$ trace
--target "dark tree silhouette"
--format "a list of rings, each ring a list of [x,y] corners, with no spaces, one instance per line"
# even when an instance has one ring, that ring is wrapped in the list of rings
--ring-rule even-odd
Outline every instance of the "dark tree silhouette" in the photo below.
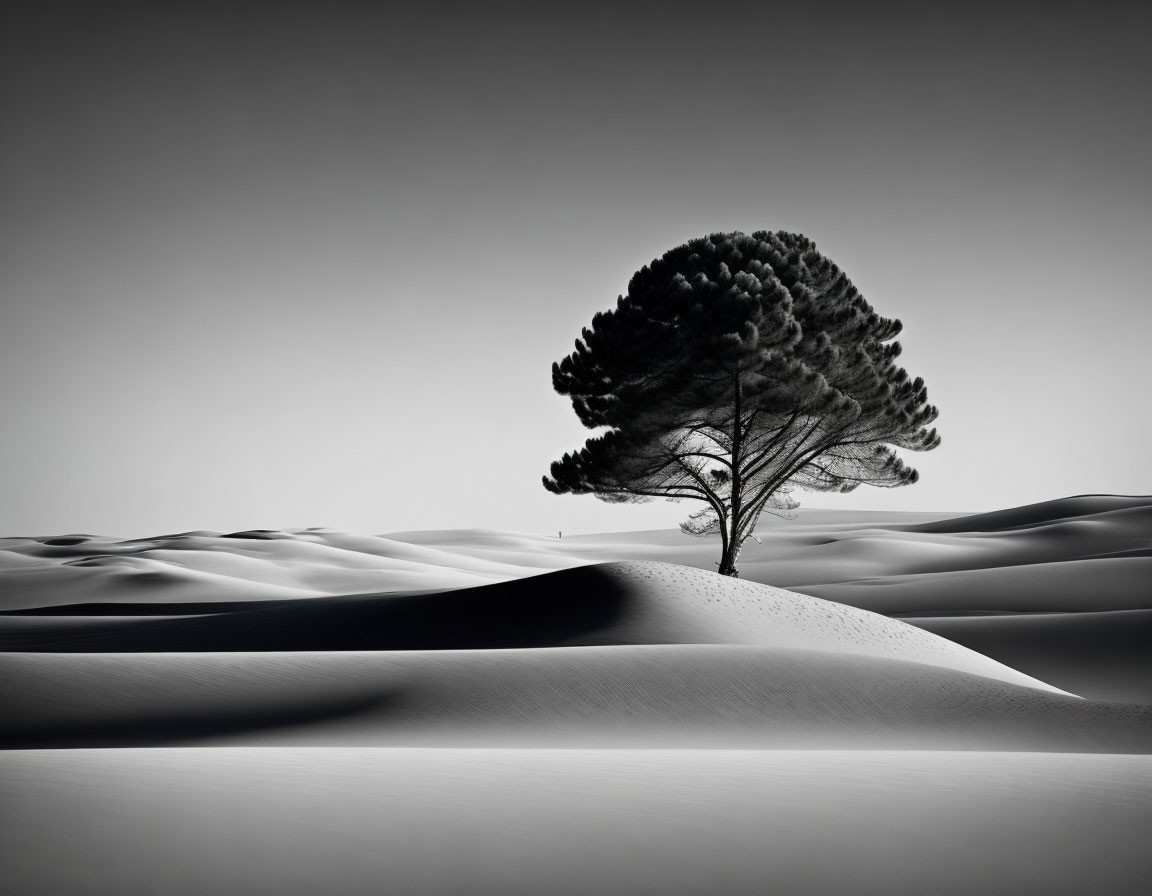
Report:
[[[570,397],[577,416],[588,428],[609,428],[554,464],[543,485],[554,493],[593,494],[608,502],[693,499],[706,503],[681,526],[688,533],[721,535],[720,573],[735,576],[740,549],[763,512],[782,514],[799,505],[789,496],[793,489],[848,492],[862,483],[890,487],[914,483],[919,475],[899,458],[893,448],[927,451],[940,443],[935,430],[926,428],[937,416],[921,379],[912,380],[898,364],[900,321],[879,317],[840,269],[801,234],[757,232],[716,233],[678,246],[636,273],[615,309],[596,314],[572,353],[551,368],[555,390]]]

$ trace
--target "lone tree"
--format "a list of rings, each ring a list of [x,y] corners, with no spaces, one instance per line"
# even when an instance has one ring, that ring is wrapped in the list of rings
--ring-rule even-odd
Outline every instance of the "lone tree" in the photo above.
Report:
[[[636,273],[614,310],[597,313],[570,355],[552,366],[553,388],[571,398],[575,412],[586,427],[608,429],[554,464],[542,484],[553,493],[593,494],[608,502],[694,499],[706,504],[680,527],[688,533],[721,535],[720,574],[736,576],[740,550],[763,512],[783,514],[799,505],[789,495],[795,489],[847,493],[863,483],[887,488],[915,483],[919,475],[896,455],[895,447],[924,452],[940,444],[936,430],[926,428],[937,416],[920,378],[912,380],[898,364],[900,321],[879,316],[838,267],[801,234],[756,232],[715,233],[678,246]]]

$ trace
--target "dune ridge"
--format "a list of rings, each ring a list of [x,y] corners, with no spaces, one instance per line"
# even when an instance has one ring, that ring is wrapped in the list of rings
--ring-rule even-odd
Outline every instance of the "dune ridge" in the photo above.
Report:
[[[471,589],[274,602],[248,610],[242,601],[217,614],[141,620],[122,627],[102,617],[94,628],[55,618],[44,632],[6,632],[0,670],[8,711],[0,726],[0,745],[10,748],[111,747],[195,743],[226,744],[613,747],[1003,749],[1093,752],[1152,752],[1152,707],[1089,702],[919,628],[867,611],[686,567],[650,562],[624,562],[580,567]]]
[[[469,587],[582,565],[627,560],[654,560],[714,570],[716,545],[713,539],[695,539],[676,530],[568,537],[487,530],[451,530],[370,536],[314,528],[224,534],[204,531],[126,540],[88,535],[0,539],[0,611],[85,602],[248,600]],[[992,513],[922,520],[922,515],[809,512],[790,522],[764,518],[756,541],[747,541],[740,565],[744,579],[826,597],[885,613],[939,612],[955,605],[949,587],[980,593],[989,611],[1152,609],[1142,578],[1152,575],[1152,498],[1132,496],[1080,496]],[[1090,574],[1072,565],[1099,561]]]
[[[718,643],[811,648],[926,662],[1039,688],[1051,686],[914,627],[866,611],[754,583],[669,564],[632,561],[581,567],[470,589],[291,601],[241,612],[139,622],[122,625],[55,624],[44,630],[0,630],[0,648],[8,651],[153,652],[243,650],[394,650],[671,643]]]
[[[93,654],[121,655],[122,663],[144,662],[159,691],[137,690],[128,679],[92,691],[94,706],[112,710],[118,688],[150,708],[150,721],[106,718],[107,732],[133,737],[250,736],[240,717],[249,710],[263,739],[276,730],[303,736],[409,737],[438,712],[478,738],[499,735],[455,711],[437,684],[424,716],[397,716],[394,695],[425,693],[410,681],[395,694],[385,686],[397,676],[439,681],[429,659],[404,668],[364,666],[359,651],[452,655],[513,651],[545,681],[549,663],[567,670],[554,695],[560,713],[537,721],[576,738],[581,706],[597,706],[596,719],[612,719],[612,705],[637,721],[648,717],[638,694],[667,710],[651,724],[667,738],[675,700],[692,693],[748,710],[751,729],[720,723],[704,703],[685,704],[683,736],[701,737],[711,723],[719,740],[740,735],[760,744],[827,736],[832,744],[876,740],[867,720],[827,705],[872,706],[898,739],[924,744],[945,728],[947,743],[1027,744],[1092,742],[1074,731],[1107,716],[1110,742],[1140,746],[1145,720],[1136,706],[1097,710],[1097,702],[1152,703],[1152,664],[1146,651],[1149,605],[1145,575],[1152,528],[1152,501],[1136,497],[1082,496],[1008,511],[965,517],[801,520],[777,525],[746,549],[745,579],[724,579],[706,570],[715,546],[674,531],[560,538],[485,529],[356,536],[328,529],[200,531],[126,541],[81,534],[0,541],[0,648],[9,664],[60,653],[48,692],[84,694]],[[1003,684],[1064,699],[1088,698],[1079,717],[1048,706],[1018,732],[988,707],[1014,705],[996,689]],[[361,672],[310,697],[290,665],[261,665],[292,653],[309,670],[326,651]],[[235,708],[205,702],[189,722],[190,686],[177,656],[202,655],[219,692],[248,694]],[[780,682],[804,680],[829,700],[811,731],[764,695],[790,693]],[[13,717],[11,738],[63,738],[96,738],[102,714],[96,709],[92,723],[70,728],[71,711],[37,729],[34,716]],[[532,688],[514,674],[456,660],[459,677],[484,679],[520,707]],[[645,670],[681,653],[697,684],[670,670],[678,686],[664,692],[650,683],[628,693],[626,682],[647,680]],[[966,721],[950,729],[921,715],[892,713],[894,693],[909,707],[929,706],[932,692]],[[595,648],[618,674],[611,680],[565,657],[574,649]],[[295,684],[297,695],[257,686],[242,673],[244,663]],[[0,686],[12,701],[43,667],[19,665]],[[790,591],[755,582],[764,571],[817,581]],[[651,734],[599,721],[590,728],[618,738]],[[693,650],[725,647],[709,655],[717,670],[711,677]],[[961,730],[997,732],[984,741],[961,738]],[[381,587],[366,591],[341,591],[365,580]],[[167,716],[155,694],[169,694]]]
[[[1091,494],[1072,496],[988,513],[976,514],[945,520],[930,521],[912,527],[917,531],[941,533],[952,532],[998,532],[1007,530],[1034,527],[1064,520],[1075,519],[1126,510],[1147,508],[1152,502],[1152,496],[1128,496]]]

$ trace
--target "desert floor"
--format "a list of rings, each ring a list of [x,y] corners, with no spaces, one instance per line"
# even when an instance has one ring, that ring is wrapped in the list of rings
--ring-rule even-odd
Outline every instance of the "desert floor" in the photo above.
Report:
[[[191,532],[129,540],[80,534],[0,539],[0,889],[7,893],[922,893],[1145,893],[1152,861],[1152,497],[1082,496],[977,516],[803,512],[793,521],[766,520],[741,557],[741,579],[716,577],[717,544],[671,530],[568,537],[476,530],[357,535],[327,529]]]

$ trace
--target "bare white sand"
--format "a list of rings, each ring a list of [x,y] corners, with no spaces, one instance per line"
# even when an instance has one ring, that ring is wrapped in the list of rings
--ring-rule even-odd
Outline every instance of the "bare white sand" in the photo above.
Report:
[[[17,751],[0,754],[0,890],[7,894],[212,893],[297,894],[332,893],[475,894],[749,894],[782,893],[970,896],[974,893],[1144,894],[1149,867],[1147,839],[1152,821],[1152,757],[1008,753],[782,751],[309,749],[204,749]]]
[[[0,744],[9,747],[159,746],[185,744],[476,747],[638,747],[1029,750],[1033,751],[1152,752],[1152,708],[1098,703],[931,664],[809,648],[669,644],[496,650],[163,654],[11,654],[0,657],[0,673],[6,694]]]
[[[1152,829],[1152,704],[1152,593],[1152,499],[1090,495],[973,517],[807,513],[793,522],[769,522],[745,550],[740,581],[712,574],[717,545],[670,531],[567,537],[475,530],[362,536],[322,529],[198,532],[131,540],[82,535],[0,539],[0,855],[0,892],[7,893],[637,893],[1145,893],[1151,868],[1146,844]]]

